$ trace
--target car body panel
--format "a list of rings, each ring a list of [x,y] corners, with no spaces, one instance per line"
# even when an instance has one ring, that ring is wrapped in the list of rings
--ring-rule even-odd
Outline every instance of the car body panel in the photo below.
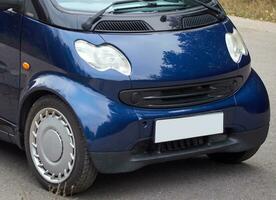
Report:
[[[226,126],[243,130],[258,128],[257,124],[262,125],[267,123],[267,102],[263,102],[262,108],[258,114],[251,119],[258,123],[253,124],[249,121],[244,124],[239,124],[240,117],[235,117],[238,109],[241,109],[246,117],[250,116],[252,107],[247,103],[248,95],[252,95],[250,91],[254,81],[248,80],[249,89],[245,90],[246,95],[242,98],[234,96],[220,101],[198,106],[188,108],[166,109],[140,109],[131,107],[124,104],[118,99],[118,95],[119,91],[140,86],[140,87],[173,84],[202,80],[206,81],[221,78],[236,76],[244,72],[239,71],[238,65],[230,61],[229,54],[226,59],[230,64],[229,68],[217,67],[217,74],[212,69],[211,64],[197,76],[195,72],[186,74],[176,71],[174,74],[177,78],[174,82],[173,75],[169,76],[156,77],[149,80],[145,80],[149,76],[148,72],[142,79],[133,80],[129,80],[139,76],[127,77],[115,71],[98,72],[92,68],[79,58],[74,49],[74,41],[81,39],[88,41],[96,45],[101,45],[106,43],[106,37],[91,33],[87,33],[73,32],[56,28],[37,21],[30,18],[23,18],[24,26],[22,32],[22,61],[26,61],[30,63],[32,67],[31,71],[21,73],[21,86],[20,105],[23,105],[24,101],[28,96],[37,91],[50,91],[64,100],[73,110],[79,120],[88,143],[89,151],[94,152],[100,152],[113,151],[118,152],[128,150],[132,148],[138,140],[148,137],[152,137],[154,123],[156,119],[171,118],[217,111],[224,111],[227,117]],[[250,74],[250,64],[245,62],[247,65],[240,68]],[[221,24],[214,28],[225,32],[224,25]],[[254,71],[252,77],[257,80],[256,84],[260,83]],[[161,69],[161,65],[155,65],[156,72]],[[160,53],[155,59],[163,60]],[[262,92],[263,97],[266,92],[261,84]],[[131,63],[138,61],[130,57],[129,58]],[[225,62],[225,58],[221,58],[222,63]],[[174,37],[171,32],[168,37]],[[197,55],[200,51],[192,52]],[[136,71],[142,73],[141,68]],[[240,101],[240,108],[236,107]],[[220,62],[213,60],[217,65]],[[190,54],[189,59],[194,59]],[[149,60],[143,60],[146,64]],[[119,44],[117,47],[122,50]],[[112,44],[116,46],[116,41]],[[144,50],[140,46],[140,51]],[[125,55],[129,52],[124,51]],[[35,35],[31,34],[35,31]],[[206,45],[210,44],[206,41]],[[249,56],[247,60],[251,60]],[[246,111],[243,107],[247,107]],[[215,48],[211,50],[214,52]]]
[[[230,57],[225,41],[225,33],[227,33],[224,23],[220,23],[208,27],[195,29],[194,30],[177,32],[160,32],[145,34],[100,34],[106,42],[114,45],[126,54],[132,65],[132,72],[131,77],[133,88],[150,87],[164,85],[168,86],[190,81],[195,81],[206,78],[212,79],[211,77],[225,74],[237,70],[239,66]],[[225,23],[230,23],[228,19]]]
[[[22,15],[11,11],[7,11],[3,12],[0,12],[0,65],[0,97],[1,101],[0,108],[0,116],[3,117],[7,120],[13,122],[15,121],[18,107],[19,84],[20,70],[20,39],[21,21]]]
[[[0,12],[0,76],[0,97],[1,101],[0,106],[0,138],[6,141],[10,141],[9,135],[14,133],[15,127],[16,127],[15,123],[18,113],[19,91],[20,69],[20,37],[21,23],[22,15],[11,10],[9,10],[4,12]]]
[[[91,67],[78,56],[74,46],[74,42],[79,39],[85,40],[97,45],[103,44],[104,42],[101,37],[96,34],[90,33],[82,33],[59,29],[39,22],[30,18],[24,18],[23,20],[24,26],[22,30],[22,49],[21,60],[30,63],[32,69],[27,72],[23,72],[21,79],[21,93],[25,93],[25,88],[33,77],[37,76],[41,73],[54,72],[60,73],[87,86],[92,88],[97,91],[106,95],[114,100],[118,100],[117,97],[118,92],[124,89],[129,89],[131,86],[128,75],[127,77],[113,70],[109,70],[105,72],[99,72]]]
[[[225,116],[225,129],[230,129],[238,132],[254,130],[267,125],[270,117],[268,96],[263,84],[255,71],[253,71],[242,89],[236,93],[236,95],[224,100],[203,105],[186,108],[170,109],[134,109],[119,102],[112,101],[105,96],[100,94],[92,89],[59,74],[43,74],[31,81],[32,83],[28,89],[29,93],[25,93],[26,97],[33,92],[40,90],[50,91],[65,101],[72,109],[78,118],[85,136],[87,140],[89,151],[94,152],[117,152],[130,150],[139,141],[154,136],[154,130],[155,120],[160,119],[166,119],[197,115],[216,112],[224,112]],[[251,92],[253,89],[254,93]]]
[[[137,134],[129,135],[129,133],[124,131],[125,127],[132,121],[136,121],[137,119],[136,115],[133,109],[122,104],[112,101],[91,88],[69,78],[61,74],[55,73],[44,73],[46,74],[41,74],[30,81],[28,88],[25,88],[26,93],[22,93],[21,100],[21,111],[24,100],[30,95],[38,91],[48,91],[60,98],[70,106],[76,115],[77,118],[90,147],[95,146],[93,147],[98,148],[93,144],[97,139],[104,138],[112,138],[114,133],[118,135],[124,134],[135,142],[137,139]],[[106,144],[102,143],[102,149],[103,147],[111,144]],[[121,140],[120,144],[128,145]]]

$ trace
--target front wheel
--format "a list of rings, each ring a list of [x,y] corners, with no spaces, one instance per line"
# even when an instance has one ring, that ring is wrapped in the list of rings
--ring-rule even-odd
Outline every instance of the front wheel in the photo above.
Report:
[[[81,192],[89,188],[96,179],[97,171],[92,162],[87,149],[87,144],[74,114],[68,106],[64,102],[53,96],[47,96],[41,98],[33,104],[27,118],[25,132],[25,148],[29,164],[38,179],[42,185],[51,191],[63,195],[71,195],[75,193]]]
[[[216,161],[228,164],[237,164],[242,163],[242,162],[247,160],[254,156],[259,149],[259,147],[252,149],[247,151],[234,153],[221,153],[209,154],[208,157],[213,160]]]

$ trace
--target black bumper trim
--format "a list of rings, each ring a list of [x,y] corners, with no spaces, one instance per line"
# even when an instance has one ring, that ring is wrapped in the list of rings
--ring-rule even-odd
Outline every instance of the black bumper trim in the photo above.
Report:
[[[168,153],[137,154],[133,154],[133,151],[121,152],[91,152],[90,154],[95,166],[99,172],[104,173],[121,173],[134,171],[143,167],[151,164],[170,161],[183,159],[190,158],[195,156],[213,153],[220,152],[240,152],[252,149],[261,146],[264,142],[267,137],[267,134],[269,129],[269,125],[258,129],[245,132],[233,133],[228,134],[228,138],[223,142],[211,143],[197,148],[186,150]]]

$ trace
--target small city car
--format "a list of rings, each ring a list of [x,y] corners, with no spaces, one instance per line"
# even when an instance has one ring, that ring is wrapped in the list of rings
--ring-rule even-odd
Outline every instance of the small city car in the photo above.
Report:
[[[0,136],[2,140],[16,144],[25,151],[31,169],[45,188],[67,195],[83,191],[90,187],[95,180],[97,173],[119,173],[130,172],[151,164],[205,155],[216,161],[233,164],[242,162],[253,156],[264,142],[268,133],[270,117],[269,97],[263,83],[251,66],[251,59],[247,48],[241,36],[217,0],[129,0],[125,1],[103,0],[0,0]]]

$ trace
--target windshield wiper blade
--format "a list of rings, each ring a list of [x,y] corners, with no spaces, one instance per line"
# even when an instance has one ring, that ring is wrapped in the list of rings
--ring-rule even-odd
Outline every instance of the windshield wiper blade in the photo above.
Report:
[[[94,24],[101,19],[101,18],[108,9],[115,5],[123,4],[128,3],[136,2],[149,1],[156,1],[154,0],[121,0],[123,1],[118,1],[114,2],[105,8],[96,13],[95,15],[89,18],[86,22],[82,24],[82,28],[87,31],[91,30],[91,29],[93,25]]]
[[[192,1],[203,6],[216,14],[216,17],[220,19],[225,19],[226,16],[224,12],[221,10],[215,7],[203,2],[200,0],[189,0]]]
[[[111,12],[114,13],[124,13],[125,11],[138,9],[142,8],[155,7],[153,8],[160,7],[185,7],[185,3],[184,5],[182,4],[175,4],[177,5],[171,4],[166,4],[162,5],[154,4],[153,3],[151,4],[142,6],[138,6],[129,8],[120,8],[116,9],[113,11]]]

